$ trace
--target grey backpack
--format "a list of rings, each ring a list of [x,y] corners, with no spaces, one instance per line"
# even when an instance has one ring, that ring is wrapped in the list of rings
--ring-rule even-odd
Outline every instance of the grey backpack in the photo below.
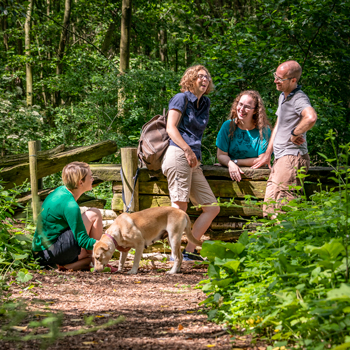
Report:
[[[142,166],[146,166],[149,170],[157,170],[161,169],[161,165],[163,157],[169,145],[170,138],[166,130],[167,117],[168,113],[167,112],[166,116],[162,115],[157,115],[153,117],[150,121],[143,125],[138,145],[137,153],[142,165]],[[184,112],[181,117],[178,126],[180,124],[183,117],[183,115],[186,111],[188,100],[186,95],[185,97],[186,101],[185,105]]]

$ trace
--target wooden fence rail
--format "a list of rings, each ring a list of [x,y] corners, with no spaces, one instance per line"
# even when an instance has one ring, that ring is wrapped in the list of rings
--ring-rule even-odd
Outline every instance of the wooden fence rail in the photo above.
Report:
[[[227,167],[222,167],[207,165],[203,165],[203,171],[216,197],[220,197],[220,203],[229,203],[234,197],[234,202],[237,206],[222,207],[219,215],[214,221],[208,234],[210,238],[230,240],[238,236],[240,232],[224,233],[225,230],[241,230],[244,223],[253,216],[262,218],[262,208],[258,206],[247,205],[244,199],[247,195],[256,197],[255,201],[259,200],[263,200],[265,192],[267,180],[271,170],[267,168],[254,169],[248,168],[241,168],[245,172],[242,176],[242,181],[238,183],[230,179],[229,173]],[[134,199],[139,202],[132,204],[140,210],[152,207],[170,206],[171,204],[168,191],[167,180],[161,171],[150,171],[146,168],[142,168],[139,173],[138,184],[135,190]],[[113,192],[112,209],[117,212],[123,212],[124,206],[122,199],[122,185],[120,173],[121,166],[124,171],[124,162],[121,164],[111,165],[91,165],[92,172],[95,178],[105,181],[112,181],[113,185]],[[334,187],[335,183],[328,179],[331,175],[331,168],[325,167],[311,167],[309,171],[305,186],[306,193],[309,197],[318,187],[317,183],[321,182],[323,187]],[[193,221],[199,216],[201,210],[191,208],[192,204],[190,202],[187,211]],[[124,159],[126,159],[128,154],[133,159],[135,155],[136,149],[132,148],[128,148],[124,150]],[[132,197],[130,192],[132,188],[130,185],[124,186],[128,198]],[[135,163],[132,170],[132,174],[136,174],[137,164]],[[131,172],[130,165],[132,162],[128,161],[128,172]]]

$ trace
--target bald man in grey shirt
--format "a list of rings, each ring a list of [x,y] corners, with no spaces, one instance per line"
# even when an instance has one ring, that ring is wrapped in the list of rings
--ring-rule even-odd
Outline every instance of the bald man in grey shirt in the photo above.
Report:
[[[313,127],[317,119],[317,115],[311,104],[309,99],[298,84],[302,71],[301,66],[295,61],[288,61],[281,64],[274,74],[276,89],[282,92],[279,98],[277,113],[277,120],[268,145],[267,151],[259,157],[260,159],[252,168],[257,168],[263,165],[268,164],[270,168],[271,156],[273,150],[275,158],[269,179],[268,179],[264,202],[268,202],[272,200],[278,202],[275,204],[271,204],[263,206],[264,216],[272,213],[271,217],[274,218],[276,209],[280,208],[283,197],[288,201],[295,197],[293,190],[288,189],[290,185],[300,185],[297,175],[297,171],[303,167],[307,173],[310,163],[308,152],[306,138],[306,132]]]

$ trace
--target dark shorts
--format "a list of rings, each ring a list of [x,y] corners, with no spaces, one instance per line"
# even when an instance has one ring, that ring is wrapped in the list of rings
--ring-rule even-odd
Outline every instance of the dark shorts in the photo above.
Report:
[[[56,242],[47,249],[39,252],[33,252],[34,258],[38,258],[38,260],[41,266],[55,266],[56,264],[60,265],[64,265],[72,263],[78,261],[78,256],[81,252],[81,248],[78,244],[71,230],[67,230],[61,234],[58,238]]]

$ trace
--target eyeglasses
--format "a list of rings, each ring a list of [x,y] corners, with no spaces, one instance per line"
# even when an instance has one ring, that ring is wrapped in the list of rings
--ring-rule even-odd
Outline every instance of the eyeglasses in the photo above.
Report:
[[[211,79],[208,75],[198,74],[198,78],[202,80],[207,79],[205,80],[211,81]]]
[[[241,108],[247,110],[254,109],[257,107],[252,107],[248,105],[244,105],[243,103],[239,102],[238,101],[237,108]]]
[[[293,77],[283,79],[277,76],[276,73],[273,73],[273,75],[276,81],[277,79],[278,82],[282,82],[288,80],[293,79]]]

